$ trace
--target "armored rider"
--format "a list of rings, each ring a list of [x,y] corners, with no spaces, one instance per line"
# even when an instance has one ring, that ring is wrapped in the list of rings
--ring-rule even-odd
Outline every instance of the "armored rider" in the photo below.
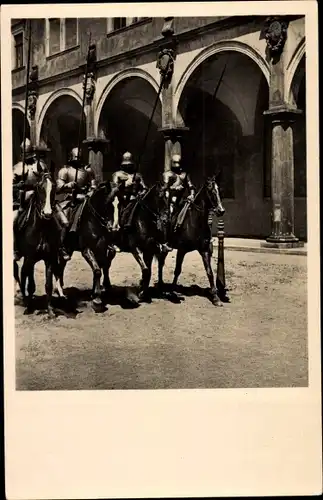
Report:
[[[79,158],[79,153],[78,148],[73,148],[69,156],[68,163],[61,168],[58,173],[56,193],[64,195],[64,199],[59,205],[59,217],[62,228],[62,242],[65,241],[66,235],[70,225],[69,221],[73,200],[79,204],[72,226],[71,231],[76,231],[77,224],[82,211],[83,203],[87,197],[91,195],[97,187],[95,176],[93,170],[90,165],[84,165]],[[69,261],[70,257],[64,247],[64,259]]]
[[[112,175],[112,189],[115,190],[116,195],[114,201],[114,213],[113,230],[117,231],[120,227],[119,223],[120,221],[120,212],[130,203],[138,198],[138,196],[143,195],[148,189],[144,182],[142,175],[135,171],[135,165],[131,152],[125,152],[122,157],[121,168]],[[121,204],[121,210],[118,209]]]
[[[17,226],[18,214],[23,212],[29,204],[29,202],[35,189],[35,187],[39,179],[39,175],[43,172],[44,173],[49,172],[48,167],[42,159],[37,159],[36,153],[35,153],[30,140],[26,138],[25,143],[25,174],[23,178],[23,162],[19,161],[13,168],[13,190],[14,212],[14,218],[13,222],[14,232],[14,260],[19,261],[21,257],[17,247]],[[22,156],[23,154],[24,142],[20,146]],[[23,199],[21,193],[25,194]],[[22,202],[24,198],[25,203]]]
[[[181,156],[178,154],[173,154],[171,161],[171,169],[163,173],[162,188],[162,193],[164,193],[169,205],[169,210],[170,216],[174,213],[174,209],[178,208],[181,201],[186,190],[189,190],[189,195],[186,200],[190,202],[194,201],[195,195],[195,189],[188,173],[183,170],[181,164]],[[166,242],[163,246],[163,250],[170,251],[172,250]]]

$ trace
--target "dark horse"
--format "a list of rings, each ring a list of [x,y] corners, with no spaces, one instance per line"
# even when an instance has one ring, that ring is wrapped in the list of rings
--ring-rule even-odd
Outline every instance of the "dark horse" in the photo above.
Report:
[[[159,186],[156,184],[149,189],[148,192],[128,204],[121,212],[121,228],[116,237],[115,244],[116,242],[122,252],[132,253],[134,257],[141,269],[142,275],[138,297],[140,301],[146,301],[150,302],[149,287],[151,276],[153,258],[160,254],[160,244],[163,240],[163,233],[162,222],[159,217],[166,205],[164,200],[159,193]],[[110,266],[116,254],[114,250],[108,251],[107,272],[107,278]]]
[[[109,182],[103,182],[93,193],[91,196],[85,199],[82,213],[79,220],[78,227],[75,233],[69,232],[67,234],[65,244],[71,257],[76,250],[80,252],[85,260],[90,266],[93,273],[92,306],[95,312],[103,312],[105,308],[102,301],[102,297],[101,278],[103,269],[104,279],[103,284],[106,289],[110,288],[109,269],[110,265],[108,259],[109,250],[114,251],[111,246],[111,231],[114,206],[113,208],[111,193],[111,187]],[[63,289],[64,283],[63,277],[66,264],[65,261],[60,260],[59,282]]]
[[[222,216],[225,211],[222,204],[216,179],[216,175],[207,179],[205,183],[198,192],[194,201],[189,205],[185,216],[181,225],[175,230],[177,218],[177,213],[173,216],[170,224],[169,239],[170,245],[177,250],[176,263],[174,274],[173,285],[175,289],[182,269],[182,264],[186,253],[197,250],[201,255],[211,288],[211,300],[214,305],[222,305],[219,300],[211,264],[211,260],[213,249],[211,231],[208,222],[208,218],[210,210],[214,210],[217,216]],[[159,288],[163,289],[163,269],[167,254],[161,253],[158,259],[158,284]]]
[[[35,292],[36,288],[34,277],[34,267],[37,262],[43,260],[45,264],[46,274],[45,286],[47,302],[47,311],[50,317],[54,315],[52,304],[53,284],[53,276],[58,270],[59,229],[54,218],[55,192],[55,185],[50,174],[39,172],[40,178],[36,185],[25,212],[19,215],[17,223],[18,227],[13,230],[17,231],[17,244],[20,254],[24,258],[21,273],[21,278],[19,281],[19,271],[17,262],[14,261],[14,278],[19,282],[21,291],[26,309],[26,313],[32,312],[33,296]],[[26,286],[28,278],[28,295],[26,295]]]

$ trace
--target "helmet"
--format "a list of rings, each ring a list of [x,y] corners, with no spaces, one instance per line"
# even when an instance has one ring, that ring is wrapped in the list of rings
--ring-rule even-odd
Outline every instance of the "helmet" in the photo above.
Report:
[[[179,154],[174,154],[172,157],[172,167],[178,168],[180,167],[181,157]]]
[[[80,160],[79,153],[79,149],[76,147],[72,149],[69,155],[69,157],[68,161],[71,162],[78,162],[76,161]]]
[[[123,166],[126,165],[134,165],[134,162],[132,158],[132,154],[129,152],[127,152],[123,154],[122,159],[121,165]]]
[[[25,141],[25,158],[29,158],[33,156],[33,148],[30,139],[26,138]],[[24,148],[24,141],[20,144],[21,154],[23,154]]]

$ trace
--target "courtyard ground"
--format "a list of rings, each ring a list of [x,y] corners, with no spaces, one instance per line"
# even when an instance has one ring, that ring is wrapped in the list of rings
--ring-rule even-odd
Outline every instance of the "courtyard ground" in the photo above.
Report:
[[[151,304],[143,304],[135,309],[126,308],[123,299],[124,287],[137,285],[140,278],[139,268],[131,255],[118,254],[111,267],[111,280],[115,287],[107,312],[95,315],[89,301],[92,273],[79,254],[75,254],[67,267],[65,282],[68,295],[76,301],[78,314],[72,316],[60,315],[52,321],[42,314],[25,315],[20,299],[16,299],[16,381],[18,390],[152,389],[165,388],[238,388],[307,386],[307,258],[302,255],[287,255],[227,250],[225,255],[226,277],[231,303],[215,308],[205,295],[208,284],[200,256],[195,252],[185,257],[180,283],[184,300],[180,303],[154,298]],[[39,264],[36,271],[37,295],[44,294],[43,264]],[[165,281],[171,281],[175,262],[175,254],[171,254],[166,261]],[[157,278],[155,263],[153,282]],[[216,259],[212,264],[216,271]]]

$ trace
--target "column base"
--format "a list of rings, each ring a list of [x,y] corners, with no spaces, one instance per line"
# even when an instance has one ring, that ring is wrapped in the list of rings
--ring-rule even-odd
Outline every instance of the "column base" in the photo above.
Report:
[[[275,248],[282,249],[299,248],[304,247],[304,242],[299,241],[299,239],[294,236],[286,237],[281,237],[269,236],[266,240],[266,241],[261,242],[261,247],[266,248]]]
[[[103,153],[104,151],[108,146],[110,141],[107,139],[99,137],[89,137],[83,141],[81,142],[89,148],[87,149],[94,151],[94,153],[101,152]]]

